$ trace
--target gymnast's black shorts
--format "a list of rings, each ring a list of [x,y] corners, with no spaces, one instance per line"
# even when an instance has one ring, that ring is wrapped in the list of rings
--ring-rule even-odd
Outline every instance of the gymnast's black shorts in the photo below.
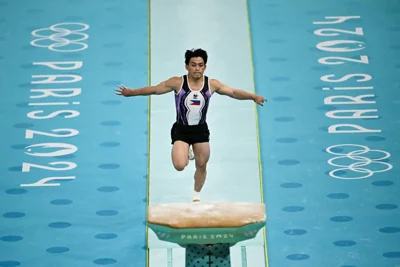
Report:
[[[174,144],[175,141],[182,141],[187,143],[190,145],[197,143],[209,142],[210,134],[209,129],[207,123],[203,123],[198,125],[183,125],[176,122],[172,125],[171,132],[171,137],[172,141],[171,144]]]

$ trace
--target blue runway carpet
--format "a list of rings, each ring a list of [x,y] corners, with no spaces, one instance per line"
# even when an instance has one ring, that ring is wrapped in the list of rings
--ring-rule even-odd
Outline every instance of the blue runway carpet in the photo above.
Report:
[[[0,2],[0,86],[2,93],[0,113],[2,128],[0,142],[1,155],[0,204],[0,267],[23,266],[37,267],[70,266],[91,266],[113,264],[120,266],[146,266],[145,231],[147,152],[147,100],[142,97],[129,102],[115,96],[114,87],[122,82],[136,87],[147,86],[147,3],[142,1],[33,1],[4,1]]]
[[[399,56],[400,5],[392,1],[357,1],[321,2],[310,0],[301,2],[263,1],[249,0],[249,5],[257,91],[269,99],[268,108],[259,111],[265,199],[267,206],[267,235],[270,266],[289,266],[392,267],[400,264],[399,168],[399,134],[400,124],[398,108],[400,103],[399,90]]]

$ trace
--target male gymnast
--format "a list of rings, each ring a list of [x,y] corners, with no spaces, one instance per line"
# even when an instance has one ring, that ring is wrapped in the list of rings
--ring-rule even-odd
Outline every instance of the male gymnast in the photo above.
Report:
[[[261,96],[227,86],[216,79],[212,79],[204,75],[206,69],[208,57],[207,52],[202,49],[193,49],[185,51],[185,67],[188,73],[179,77],[172,77],[154,86],[147,86],[142,88],[132,89],[128,88],[123,85],[118,86],[115,94],[127,97],[157,95],[165,94],[173,91],[175,96],[176,116],[176,120],[173,124],[171,129],[172,151],[171,153],[173,166],[177,170],[182,172],[188,164],[190,159],[194,157],[196,170],[194,176],[194,189],[193,202],[200,201],[200,193],[206,180],[207,170],[207,164],[210,157],[210,133],[206,118],[211,96],[216,93],[240,100],[252,100],[257,104],[262,106],[266,99]]]

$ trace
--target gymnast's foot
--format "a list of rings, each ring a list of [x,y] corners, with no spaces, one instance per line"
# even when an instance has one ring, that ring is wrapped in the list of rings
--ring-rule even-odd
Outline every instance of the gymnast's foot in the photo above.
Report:
[[[189,152],[188,156],[189,160],[193,160],[194,159],[194,155],[193,151],[191,147],[189,147]]]
[[[193,199],[192,202],[200,202],[200,192],[198,192],[194,191]]]

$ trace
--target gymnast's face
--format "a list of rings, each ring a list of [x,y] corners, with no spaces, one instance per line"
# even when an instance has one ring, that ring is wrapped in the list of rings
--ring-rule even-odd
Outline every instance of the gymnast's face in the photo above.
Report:
[[[198,79],[202,78],[203,75],[206,68],[206,65],[201,57],[195,57],[191,58],[188,65],[186,65],[186,69],[187,69],[189,75],[194,79]]]

